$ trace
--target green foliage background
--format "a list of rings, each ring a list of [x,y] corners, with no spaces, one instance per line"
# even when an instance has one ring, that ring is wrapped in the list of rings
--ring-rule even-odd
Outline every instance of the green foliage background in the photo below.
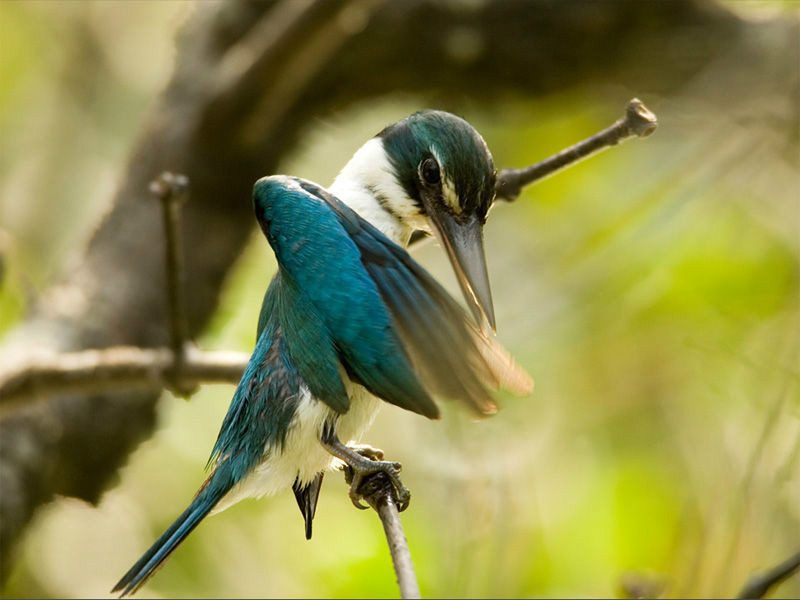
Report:
[[[534,186],[514,204],[495,206],[485,233],[500,339],[536,379],[536,392],[528,399],[503,398],[500,414],[477,424],[451,406],[441,422],[431,422],[387,405],[366,440],[403,463],[413,502],[403,518],[425,597],[612,596],[650,585],[669,596],[732,595],[752,572],[784,559],[800,542],[800,322],[799,295],[800,221],[797,131],[708,113],[705,82],[692,82],[671,97],[642,99],[659,115],[661,127],[652,138],[606,152]],[[134,134],[172,68],[172,34],[191,8],[185,3],[3,3],[0,7],[0,139],[0,248],[3,253],[0,335],[12,328],[53,278],[74,260],[109,202]],[[104,597],[117,579],[184,507],[204,478],[204,466],[232,392],[231,386],[206,386],[188,403],[164,394],[157,433],[140,447],[98,507],[61,498],[38,512],[3,595],[7,597]],[[312,542],[303,540],[302,521],[291,494],[242,503],[204,522],[141,593],[141,597],[394,597],[397,588],[380,526],[373,513],[352,510],[341,477],[329,476],[323,489]],[[499,167],[527,165],[607,125],[636,91],[614,82],[540,99],[510,97],[487,110],[466,97],[455,109],[482,131]],[[385,125],[425,106],[422,98],[392,95],[310,123],[303,149],[287,159],[281,170],[327,184],[354,149]],[[261,295],[276,265],[268,246],[256,231],[226,285],[220,309],[199,344],[205,348],[251,350]],[[412,253],[459,297],[458,289],[441,249],[429,242]],[[792,4],[756,3],[738,9],[793,11]],[[800,596],[798,578],[778,589],[781,597]]]

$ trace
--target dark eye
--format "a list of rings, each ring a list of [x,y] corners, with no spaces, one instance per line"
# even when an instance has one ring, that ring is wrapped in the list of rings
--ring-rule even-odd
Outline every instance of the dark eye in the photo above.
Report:
[[[420,172],[423,179],[428,185],[435,185],[439,183],[441,178],[440,173],[439,166],[435,159],[431,158],[426,158],[420,165]]]

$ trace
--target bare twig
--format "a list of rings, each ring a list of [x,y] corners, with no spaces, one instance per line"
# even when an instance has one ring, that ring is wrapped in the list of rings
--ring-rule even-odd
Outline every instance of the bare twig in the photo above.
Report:
[[[181,206],[188,198],[189,179],[184,175],[165,171],[155,180],[150,183],[150,191],[162,204],[163,225],[165,241],[165,261],[166,287],[170,328],[170,344],[174,357],[173,364],[168,373],[169,386],[177,395],[188,396],[196,391],[197,385],[189,386],[187,381],[180,376],[186,361],[187,326],[183,292],[185,281],[182,247],[180,233],[180,216]]]
[[[782,379],[781,386],[767,414],[758,439],[749,457],[744,476],[741,483],[741,492],[736,495],[735,518],[732,528],[730,544],[714,581],[716,589],[722,589],[725,582],[730,580],[730,569],[735,563],[741,548],[742,531],[749,516],[752,487],[761,460],[768,442],[775,431],[788,398],[792,379],[789,375]],[[790,345],[787,354],[791,357],[796,357],[800,343],[800,336],[795,336]]]
[[[421,598],[420,592],[407,542],[399,516],[394,487],[388,476],[382,472],[378,472],[364,478],[358,490],[364,499],[378,514],[382,523],[390,552],[400,591],[401,598]]]
[[[625,115],[611,126],[592,136],[565,149],[550,157],[523,169],[505,169],[499,172],[495,188],[497,198],[512,201],[516,199],[523,188],[599,151],[619,143],[630,137],[646,137],[652,134],[657,126],[657,118],[640,100],[633,98],[627,105]]]
[[[796,573],[800,572],[800,549],[791,556],[779,564],[762,573],[751,576],[745,585],[740,591],[737,598],[746,599],[753,599],[762,598],[769,592],[771,588],[787,579]]]
[[[174,352],[169,348],[149,349],[130,347],[113,347],[105,349],[55,354],[32,358],[25,363],[4,371],[0,376],[0,409],[21,400],[43,395],[76,392],[93,393],[126,390],[159,390],[173,385],[176,364]],[[195,386],[200,383],[238,383],[249,358],[248,354],[235,352],[205,352],[187,346],[179,374],[181,386]]]

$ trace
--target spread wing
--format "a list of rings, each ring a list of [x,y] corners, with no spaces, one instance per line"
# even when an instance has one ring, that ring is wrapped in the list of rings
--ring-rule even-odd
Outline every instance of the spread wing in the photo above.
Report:
[[[349,376],[386,401],[432,418],[438,417],[438,409],[415,373],[378,290],[361,263],[358,249],[328,205],[302,188],[293,177],[272,177],[259,180],[254,189],[254,202],[257,219],[274,251],[279,265],[278,279],[281,296],[274,306],[291,357],[312,394],[340,412],[346,412],[349,403],[338,370],[340,363]],[[336,358],[336,376],[330,376],[331,350]]]
[[[314,192],[334,210],[360,251],[362,263],[381,293],[424,384],[440,396],[465,400],[477,411],[484,414],[495,412],[496,407],[486,389],[505,389],[518,395],[527,395],[532,391],[533,381],[496,340],[477,326],[474,321],[437,281],[404,250],[328,192],[316,185],[304,183],[310,193]]]
[[[488,389],[504,384],[514,391],[524,391],[518,370],[502,349],[477,329],[456,302],[408,254],[321,187],[301,179],[271,176],[258,181],[253,192],[258,221],[274,250],[280,267],[279,277],[291,294],[290,303],[299,302],[318,324],[313,330],[293,331],[299,327],[283,302],[276,307],[290,354],[314,353],[310,349],[319,342],[332,345],[349,376],[388,402],[435,419],[440,414],[428,391],[464,401],[479,413],[491,413],[496,409]],[[320,395],[309,381],[311,392],[338,410],[346,409],[346,400],[327,401],[324,393],[336,382],[326,382]],[[303,379],[314,378],[314,359],[297,365]]]

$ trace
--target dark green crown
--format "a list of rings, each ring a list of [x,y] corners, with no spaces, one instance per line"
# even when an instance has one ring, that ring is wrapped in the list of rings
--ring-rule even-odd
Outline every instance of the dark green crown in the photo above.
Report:
[[[482,137],[467,121],[444,111],[424,110],[416,113],[386,128],[377,135],[383,140],[386,152],[400,182],[410,197],[418,203],[421,211],[425,212],[420,196],[419,183],[419,166],[427,158],[433,157],[437,160],[443,177],[453,183],[462,212],[466,214],[476,214],[483,222],[494,198],[495,172],[492,157]]]

